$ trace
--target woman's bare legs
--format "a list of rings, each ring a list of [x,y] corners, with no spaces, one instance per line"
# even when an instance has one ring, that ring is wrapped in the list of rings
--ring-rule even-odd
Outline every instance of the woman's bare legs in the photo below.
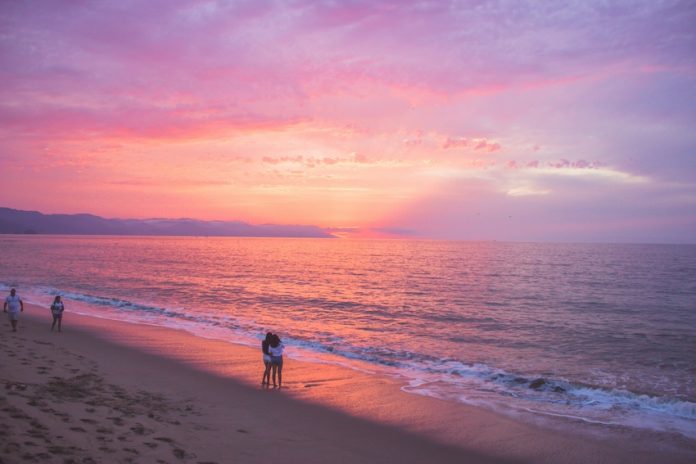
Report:
[[[270,377],[271,363],[269,362],[264,362],[265,368],[261,384],[264,385],[268,385],[270,382]]]

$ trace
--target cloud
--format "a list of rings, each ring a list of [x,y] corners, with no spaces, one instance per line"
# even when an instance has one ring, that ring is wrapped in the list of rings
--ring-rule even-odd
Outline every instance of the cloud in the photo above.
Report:
[[[456,148],[468,148],[474,151],[481,151],[489,153],[495,152],[501,149],[500,143],[494,141],[490,141],[484,138],[476,138],[470,139],[462,137],[447,137],[442,144],[442,148],[446,150]]]
[[[304,156],[300,155],[294,156],[282,156],[278,157],[268,156],[264,156],[260,159],[262,163],[274,165],[286,163],[287,164],[300,164],[306,166],[314,166],[321,165],[330,166],[340,164],[368,164],[372,162],[369,159],[363,155],[355,154],[348,156],[336,156],[332,157],[328,156]]]
[[[489,2],[484,7],[466,3],[394,4],[390,2],[311,2],[306,0],[290,3],[231,2],[223,4],[203,4],[191,1],[50,4],[36,9],[30,1],[2,5],[4,21],[0,62],[5,72],[0,76],[4,121],[27,129],[34,127],[161,136],[208,134],[241,127],[284,125],[309,120],[304,110],[315,100],[334,95],[369,96],[392,89],[395,99],[409,100],[408,94],[459,95],[480,88],[502,91],[532,82],[566,78],[614,65],[617,60],[641,62],[641,69],[662,69],[692,64],[694,5],[649,2],[605,8],[600,2],[509,7],[505,2]],[[474,150],[497,151],[495,143],[471,141]],[[507,34],[496,33],[497,24],[508,24]],[[292,42],[279,53],[278,44]],[[12,101],[30,112],[23,114]]]
[[[510,189],[506,192],[508,196],[517,197],[527,196],[546,195],[550,194],[552,190],[546,189],[540,189],[532,187],[517,187]]]
[[[143,177],[139,178],[133,178],[113,180],[106,183],[113,185],[120,186],[144,188],[160,188],[172,185],[179,185],[186,186],[186,188],[215,187],[231,185],[229,181],[209,179],[204,180],[193,178],[172,178],[150,177]]]
[[[385,221],[431,194],[445,205],[421,204],[446,216],[460,203],[477,202],[500,214],[513,202],[544,204],[546,209],[600,206],[613,198],[614,189],[630,189],[637,198],[652,188],[669,190],[674,182],[693,185],[696,109],[694,44],[696,40],[696,3],[673,1],[606,2],[601,0],[577,2],[492,1],[428,2],[294,0],[290,2],[155,0],[147,2],[127,0],[112,2],[1,2],[0,20],[0,168],[13,175],[0,186],[0,196],[20,202],[52,203],[108,214],[134,207],[167,208],[173,214],[243,217],[273,221],[296,214],[301,222],[367,226],[377,224],[421,231],[420,224]],[[138,185],[147,186],[150,176],[161,191],[144,206],[134,198]],[[444,186],[460,182],[480,189],[458,187],[440,197],[435,194]],[[680,198],[693,198],[693,189],[667,197],[687,211]],[[446,219],[421,215],[427,226],[447,223]],[[60,195],[51,186],[56,175],[66,182]],[[184,179],[196,188],[167,184],[166,179]],[[595,203],[583,203],[596,190]],[[605,220],[600,214],[586,219]]]
[[[489,142],[483,138],[479,140],[473,140],[474,146],[474,150],[478,151],[481,150],[488,152],[492,152],[499,151],[501,148],[500,144],[496,142]]]
[[[600,169],[606,164],[599,161],[587,161],[582,159],[573,161],[570,161],[566,159],[562,159],[555,161],[551,161],[541,162],[537,160],[526,161],[508,160],[505,165],[507,169],[537,169],[541,168],[554,169]]]
[[[265,156],[260,160],[264,163],[270,164],[289,163],[305,163],[305,160],[303,156],[299,156],[291,157],[287,156],[281,157],[277,157]]]
[[[447,137],[442,144],[442,148],[446,150],[453,148],[469,148],[473,151],[482,151],[488,153],[492,153],[500,150],[500,143],[483,139],[470,139],[463,137]]]

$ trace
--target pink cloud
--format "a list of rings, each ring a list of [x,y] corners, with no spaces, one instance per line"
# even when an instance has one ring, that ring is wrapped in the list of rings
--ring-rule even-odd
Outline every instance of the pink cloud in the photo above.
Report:
[[[416,101],[428,102],[438,95],[476,94],[476,89],[493,89],[494,93],[535,82],[564,82],[588,70],[612,64],[612,54],[619,56],[646,50],[618,37],[612,44],[630,44],[607,51],[604,24],[615,21],[616,13],[606,17],[600,8],[577,6],[585,19],[577,29],[554,29],[544,21],[544,14],[528,14],[493,4],[483,11],[464,4],[454,8],[436,3],[420,5],[385,2],[320,3],[305,1],[273,4],[248,2],[223,4],[203,4],[191,1],[151,2],[124,2],[93,4],[55,2],[38,9],[23,3],[3,5],[6,36],[0,63],[6,71],[1,76],[3,102],[19,98],[42,113],[54,113],[56,130],[79,130],[85,123],[143,135],[214,132],[228,127],[271,124],[309,119],[300,109],[306,101],[326,95],[366,91],[366,96],[386,88],[397,98],[409,101],[414,94],[420,95]],[[487,25],[500,21],[511,24],[520,37],[511,48],[505,36],[491,35]],[[651,35],[676,42],[682,22],[665,31],[651,25]],[[583,49],[562,56],[563,43],[584,43]],[[640,22],[624,29],[611,28],[615,34],[629,34],[642,29]],[[49,96],[74,96],[73,101],[45,103]],[[559,40],[535,41],[535,29]],[[660,8],[642,4],[639,19]],[[278,54],[277,43],[294,43]],[[639,43],[651,50],[650,41],[642,37]],[[31,122],[14,120],[26,130]],[[551,14],[561,7],[543,6]],[[479,148],[496,152],[495,145]],[[448,37],[448,48],[438,45]],[[642,67],[666,65],[647,62]],[[536,64],[539,59],[545,62],[543,69]],[[0,113],[13,111],[5,105]],[[33,126],[46,124],[41,118]],[[273,22],[274,28],[262,27]]]
[[[469,140],[465,138],[454,138],[448,137],[445,141],[442,146],[443,149],[458,148],[464,148],[469,146],[470,144]]]
[[[442,145],[442,149],[461,148],[470,148],[475,151],[484,151],[488,153],[492,153],[501,150],[501,145],[497,142],[493,142],[484,138],[480,139],[469,139],[461,137],[457,138],[447,137]]]
[[[505,168],[514,170],[524,167],[528,169],[537,169],[543,167],[558,169],[596,169],[601,167],[605,164],[598,161],[587,161],[582,159],[574,161],[570,161],[566,159],[562,159],[558,161],[548,161],[544,164],[537,160],[525,162],[517,160],[508,160],[505,164]]]
[[[356,153],[353,158],[356,163],[358,163],[365,164],[370,162],[369,158],[365,155],[360,153]]]
[[[124,205],[137,204],[115,186],[138,186],[142,171],[160,179],[190,179],[192,185],[216,185],[221,189],[189,198],[203,212],[229,214],[229,198],[247,198],[255,186],[280,185],[299,196],[283,200],[311,205],[303,214],[330,215],[339,209],[352,211],[345,223],[356,224],[375,198],[419,196],[459,169],[486,169],[492,179],[503,165],[510,169],[591,169],[604,165],[693,185],[694,76],[695,10],[689,3],[637,2],[606,7],[605,2],[536,3],[512,8],[505,2],[409,2],[383,1],[202,2],[190,0],[117,1],[113,2],[2,2],[0,15],[0,165],[7,173],[22,170],[21,182],[34,182],[28,189],[5,186],[1,196],[22,202],[32,194],[31,201],[87,205],[94,197]],[[52,168],[69,178],[81,195],[56,196],[49,188]],[[290,214],[286,204],[248,200],[247,211],[263,210],[267,216]],[[174,206],[187,203],[187,192],[165,192],[157,201]],[[569,176],[555,176],[554,192],[571,190]],[[476,184],[482,190],[459,192],[475,199],[487,187]],[[113,188],[98,195],[89,194],[105,185]],[[222,188],[228,178],[238,190]],[[692,190],[673,197],[693,198]],[[441,175],[424,174],[424,165]],[[492,199],[491,208],[506,207]]]
[[[481,150],[485,151],[489,153],[495,152],[500,150],[501,148],[500,144],[496,142],[490,142],[484,139],[482,139],[477,141],[474,147],[475,150]]]
[[[546,165],[548,167],[560,169],[568,168],[579,169],[595,169],[601,167],[602,163],[598,161],[589,162],[581,159],[574,161],[570,161],[566,159],[562,159],[555,162],[547,162]]]
[[[306,156],[282,156],[278,157],[268,156],[264,156],[261,158],[261,162],[267,164],[275,165],[283,163],[295,164],[299,164],[312,167],[319,165],[331,166],[339,164],[368,164],[372,162],[365,156],[356,154],[351,156],[336,156],[332,157],[326,156],[322,157]]]

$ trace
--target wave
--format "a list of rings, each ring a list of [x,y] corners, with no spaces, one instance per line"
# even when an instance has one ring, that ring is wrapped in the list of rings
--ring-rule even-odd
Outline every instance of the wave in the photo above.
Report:
[[[561,405],[566,409],[607,411],[620,409],[664,414],[689,420],[696,421],[696,403],[682,399],[652,395],[619,388],[607,388],[595,385],[584,384],[550,377],[522,375],[505,371],[483,364],[466,364],[452,361],[443,363],[439,366],[429,366],[418,369],[435,375],[425,382],[421,377],[414,380],[411,386],[418,387],[438,381],[463,384],[477,382],[486,387],[487,391],[529,402]]]
[[[439,358],[428,354],[379,346],[363,346],[330,332],[313,332],[285,337],[284,342],[295,349],[289,354],[294,357],[329,362],[363,370],[365,363],[378,371],[397,375],[407,380],[403,391],[487,407],[499,410],[527,411],[536,415],[559,416],[596,423],[629,425],[635,427],[677,431],[696,438],[696,403],[688,400],[575,382],[547,374],[517,373],[480,363],[469,363],[453,358]],[[223,314],[191,314],[180,308],[168,308],[116,298],[71,291],[61,291],[47,286],[34,289],[39,296],[58,295],[91,306],[107,308],[117,317],[136,322],[155,322],[161,325],[186,330],[196,335],[234,341],[249,346],[256,346],[263,328],[253,321],[246,321]]]

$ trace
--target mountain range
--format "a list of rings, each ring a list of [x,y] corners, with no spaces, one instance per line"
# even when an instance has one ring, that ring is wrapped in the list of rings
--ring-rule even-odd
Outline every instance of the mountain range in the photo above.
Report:
[[[240,221],[206,221],[186,218],[174,219],[109,219],[90,214],[44,214],[34,211],[26,211],[0,207],[0,234],[58,234],[81,235],[136,235],[151,236],[155,235],[174,236],[228,236],[251,237],[297,237],[328,238],[335,237],[320,227],[309,225],[287,225],[267,224],[255,225]]]

